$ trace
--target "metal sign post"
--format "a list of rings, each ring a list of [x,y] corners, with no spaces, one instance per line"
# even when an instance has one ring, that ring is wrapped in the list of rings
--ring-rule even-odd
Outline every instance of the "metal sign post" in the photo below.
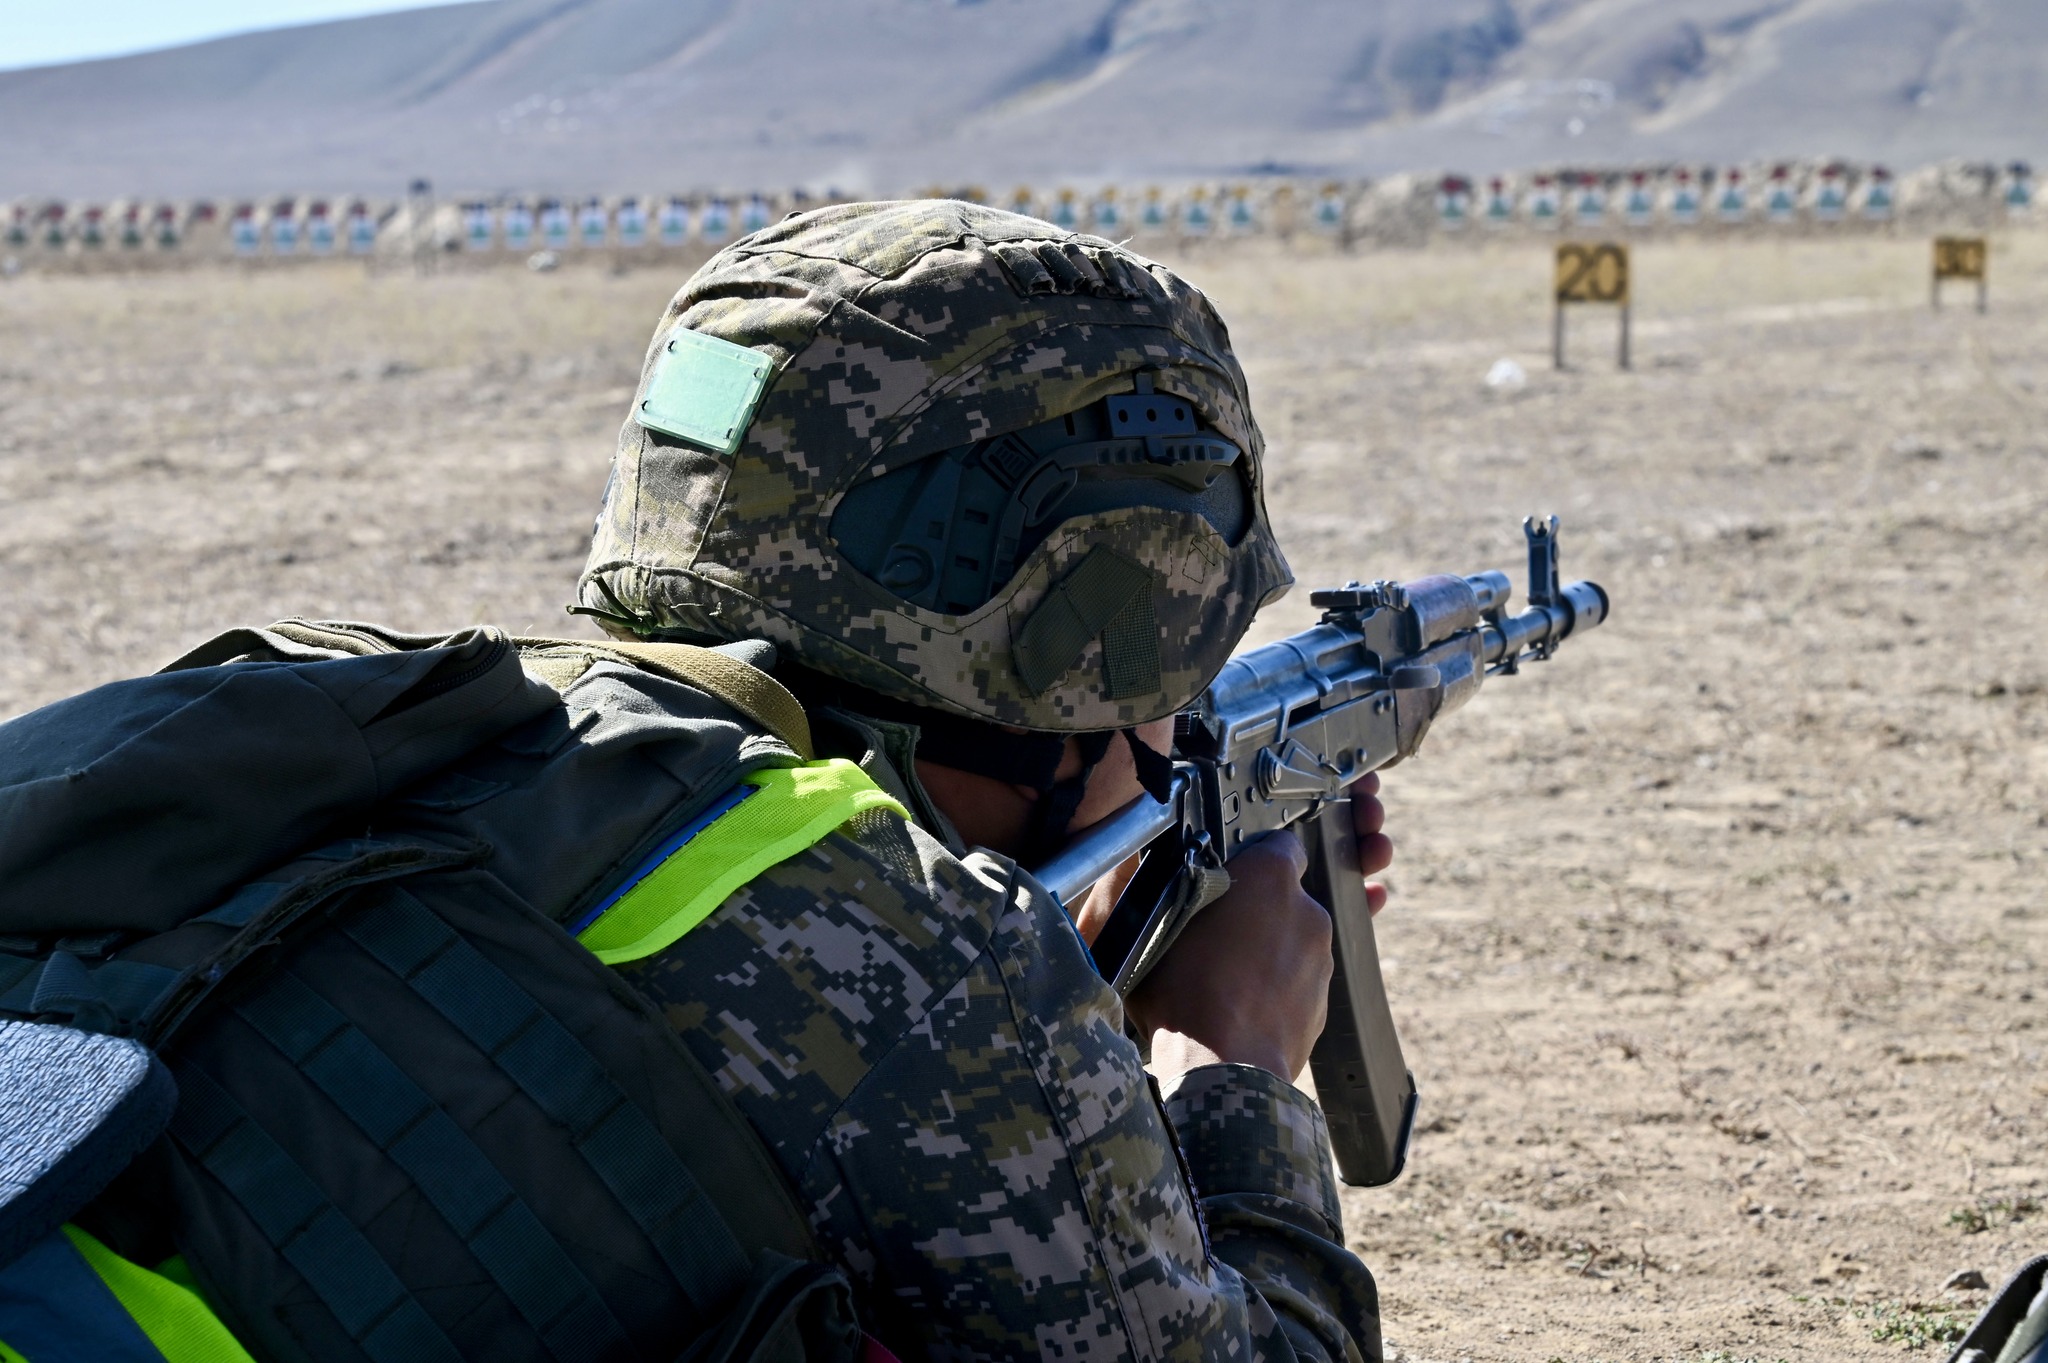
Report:
[[[1931,284],[1931,306],[1938,310],[1941,306],[1941,284],[1944,279],[1974,280],[1977,287],[1977,309],[1981,314],[1988,309],[1988,243],[1986,238],[1937,237],[1933,245],[1933,266]]]
[[[1628,246],[1620,243],[1560,243],[1556,249],[1553,296],[1554,300],[1553,366],[1561,371],[1565,366],[1566,305],[1584,303],[1614,304],[1619,306],[1618,368],[1630,369],[1630,331],[1631,313],[1630,266]]]

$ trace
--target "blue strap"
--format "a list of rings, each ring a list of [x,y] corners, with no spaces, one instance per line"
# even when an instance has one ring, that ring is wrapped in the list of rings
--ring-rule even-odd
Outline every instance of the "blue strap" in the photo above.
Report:
[[[299,977],[279,971],[235,1010],[304,1073],[382,1150],[412,1178],[555,1357],[565,1363],[631,1354],[625,1331],[588,1280],[474,1141],[371,1039]]]
[[[647,857],[602,900],[566,927],[572,936],[581,934],[662,864],[740,803],[761,791],[758,786],[741,783],[714,802],[711,806],[677,833],[668,838]]]
[[[382,896],[375,908],[346,920],[344,931],[403,980],[492,1059],[546,1115],[569,1130],[580,1154],[646,1235],[700,1314],[728,1299],[747,1279],[749,1257],[688,1169],[645,1113],[624,1095],[579,1040],[454,930],[401,889]]]
[[[163,1355],[66,1236],[58,1230],[43,1238],[0,1272],[0,1340],[32,1363],[167,1363]]]
[[[298,1271],[345,1331],[375,1363],[461,1363],[459,1353],[363,1235],[327,1200],[313,1180],[216,1082],[192,1064],[175,1070],[182,1098],[170,1131],[174,1139],[223,1184],[273,1247]]]

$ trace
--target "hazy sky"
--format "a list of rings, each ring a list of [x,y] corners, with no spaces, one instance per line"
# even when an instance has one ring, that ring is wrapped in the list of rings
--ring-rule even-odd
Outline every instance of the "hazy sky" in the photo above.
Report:
[[[239,32],[373,13],[424,7],[420,0],[0,0],[0,70],[102,57],[176,45]]]

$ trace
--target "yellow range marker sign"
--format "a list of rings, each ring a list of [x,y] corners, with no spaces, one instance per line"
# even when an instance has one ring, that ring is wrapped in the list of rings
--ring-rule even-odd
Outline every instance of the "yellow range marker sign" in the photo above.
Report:
[[[1588,303],[1627,305],[1630,301],[1630,265],[1627,245],[1617,243],[1581,244],[1564,242],[1556,248],[1554,297],[1557,304]]]
[[[1985,281],[1988,255],[1988,243],[1985,238],[1940,237],[1934,240],[1933,270],[1935,280],[1956,279]]]

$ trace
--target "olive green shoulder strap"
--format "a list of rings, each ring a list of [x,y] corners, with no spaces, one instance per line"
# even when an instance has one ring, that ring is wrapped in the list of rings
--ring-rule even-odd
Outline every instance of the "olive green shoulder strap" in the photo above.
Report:
[[[616,657],[633,665],[705,691],[766,728],[805,761],[814,760],[815,752],[807,718],[798,700],[770,674],[718,649],[676,642],[624,642],[522,638],[515,641],[522,650],[560,648]]]

